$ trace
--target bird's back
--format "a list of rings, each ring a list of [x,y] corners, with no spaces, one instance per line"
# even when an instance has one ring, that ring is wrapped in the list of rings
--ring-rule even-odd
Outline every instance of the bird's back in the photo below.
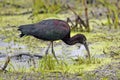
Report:
[[[49,20],[44,20],[40,22],[35,24],[23,25],[19,27],[19,29],[21,32],[21,37],[25,35],[31,35],[39,39],[47,40],[51,41],[49,40],[54,41],[54,40],[63,39],[65,37],[71,35],[69,34],[70,32],[70,28],[68,24],[67,23],[67,22],[61,20],[55,19],[47,19]]]

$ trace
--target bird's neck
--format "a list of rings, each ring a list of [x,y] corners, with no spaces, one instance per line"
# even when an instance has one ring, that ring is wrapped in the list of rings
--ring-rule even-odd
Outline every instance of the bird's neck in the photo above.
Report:
[[[79,42],[77,39],[77,36],[74,36],[70,38],[63,39],[64,42],[69,45],[73,45]]]

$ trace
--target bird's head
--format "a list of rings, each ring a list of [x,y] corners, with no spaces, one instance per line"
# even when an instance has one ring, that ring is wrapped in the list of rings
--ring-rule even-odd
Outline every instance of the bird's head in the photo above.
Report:
[[[84,45],[87,51],[88,55],[89,59],[90,57],[90,53],[87,42],[87,37],[86,39],[85,35],[81,34],[77,34],[77,38],[78,42]]]
[[[86,39],[85,35],[81,34],[77,34],[76,37],[78,42],[82,44],[86,43],[87,39]]]

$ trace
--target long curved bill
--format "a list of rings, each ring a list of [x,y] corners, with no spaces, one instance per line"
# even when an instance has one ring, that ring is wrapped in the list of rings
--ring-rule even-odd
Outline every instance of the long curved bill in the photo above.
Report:
[[[88,54],[89,60],[90,58],[90,53],[87,43],[86,42],[82,45],[84,45]]]

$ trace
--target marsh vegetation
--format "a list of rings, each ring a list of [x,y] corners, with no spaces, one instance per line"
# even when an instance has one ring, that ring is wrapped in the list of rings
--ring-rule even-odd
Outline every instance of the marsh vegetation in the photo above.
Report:
[[[27,0],[0,0],[0,63],[1,69],[6,61],[8,55],[9,57],[10,55],[10,61],[4,71],[0,69],[0,79],[3,80],[8,80],[6,79],[13,80],[57,80],[119,80],[120,78],[120,19],[120,5],[120,1],[118,0],[82,0]],[[52,19],[50,18],[65,20],[66,22],[68,18],[73,22],[69,22],[72,31],[71,36],[76,34],[79,33],[85,34],[87,38],[91,54],[91,58],[90,60],[86,58],[85,59],[85,55],[81,56],[80,54],[86,54],[86,51],[84,49],[79,52],[78,49],[77,44],[74,46],[69,46],[65,44],[61,41],[56,41],[54,44],[56,55],[59,54],[58,56],[60,64],[57,64],[52,55],[48,54],[47,61],[44,56],[44,53],[49,42],[39,40],[31,36],[27,36],[19,39],[19,34],[21,33],[17,30],[19,25],[27,24],[36,23],[45,19]],[[70,56],[77,53],[79,56],[76,57]],[[86,5],[84,1],[88,1]],[[93,1],[91,4],[89,1]],[[88,26],[90,27],[86,27],[86,25]],[[20,56],[18,55],[23,54]],[[78,48],[81,49],[81,47]],[[86,10],[87,7],[87,12]],[[19,56],[14,56],[17,55]]]

